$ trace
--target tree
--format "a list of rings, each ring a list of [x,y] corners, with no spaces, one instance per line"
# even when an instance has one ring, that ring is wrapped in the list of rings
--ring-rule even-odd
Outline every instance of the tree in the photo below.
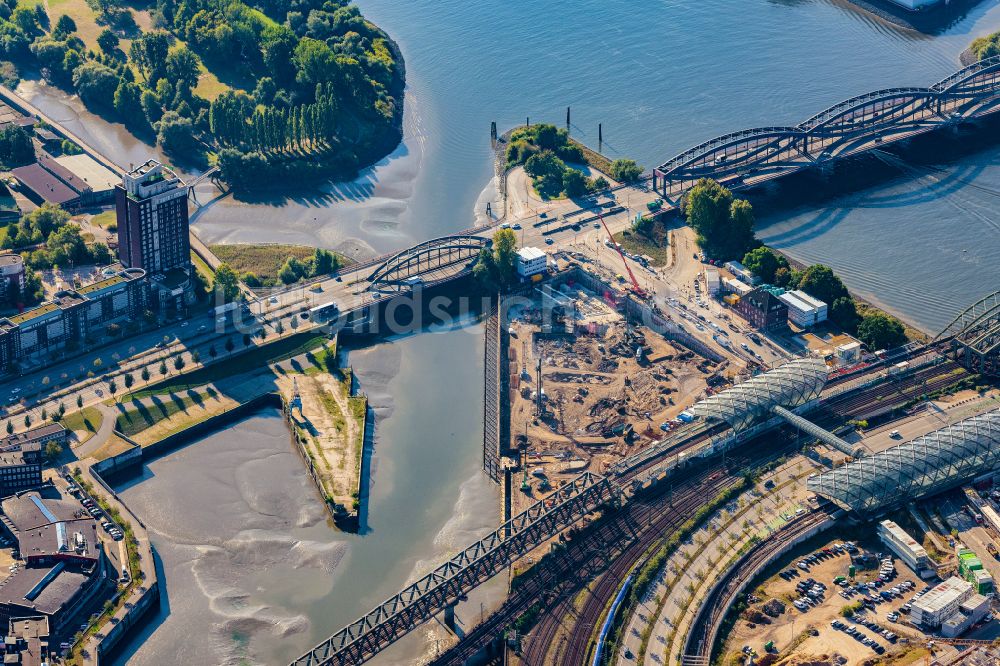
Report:
[[[100,107],[109,108],[114,105],[115,92],[118,87],[118,76],[113,69],[94,60],[89,60],[73,70],[73,85],[82,100],[89,105]]]
[[[141,379],[145,382],[148,382],[150,378],[150,373],[147,367],[143,367],[140,374]]]
[[[155,81],[158,73],[165,64],[168,55],[170,43],[170,37],[168,33],[160,31],[145,32],[132,42],[130,47],[129,56],[145,79],[151,83]]]
[[[512,229],[498,229],[494,234],[492,249],[484,248],[481,252],[476,264],[473,268],[473,275],[485,286],[491,289],[504,289],[516,280],[516,266],[517,246],[516,235]]]
[[[185,362],[182,355],[176,355],[174,359],[173,363],[175,370],[180,371],[184,368]]]
[[[22,128],[13,124],[9,124],[0,129],[0,160],[4,165],[12,167],[31,163],[34,159],[34,148],[32,144],[30,135]]]
[[[170,52],[166,59],[165,68],[167,77],[178,87],[189,91],[196,86],[198,82],[200,61],[194,53],[185,47],[180,47]]]
[[[799,282],[798,288],[814,297],[831,305],[839,298],[850,296],[846,288],[830,267],[820,264],[815,264],[806,269]]]
[[[213,283],[213,289],[216,293],[217,298],[221,297],[224,302],[231,302],[237,299],[240,292],[239,285],[239,279],[236,273],[228,263],[222,262],[216,271]]]
[[[774,283],[776,271],[780,268],[788,268],[788,263],[786,259],[769,248],[765,246],[761,246],[748,252],[744,255],[742,264],[756,276],[766,283]]]
[[[165,376],[168,372],[168,368],[166,364],[165,360],[161,360],[161,362],[158,369],[159,373],[161,376]]]
[[[24,424],[25,428],[30,428],[31,424],[31,419],[30,415],[26,414],[24,418]]]
[[[906,342],[905,328],[900,321],[882,312],[874,310],[870,310],[865,313],[857,327],[858,337],[871,350],[892,349]]]
[[[231,337],[226,339],[225,348],[228,353],[232,353],[235,347],[235,345]],[[280,325],[280,320],[278,321],[279,325]]]
[[[632,182],[638,180],[642,173],[642,168],[634,160],[628,159],[618,159],[611,163],[610,169],[612,177],[616,180],[622,182]]]
[[[59,17],[56,23],[55,27],[52,34],[62,39],[77,31],[77,27],[72,18],[65,14],[64,14]]]
[[[97,44],[102,51],[110,55],[114,55],[118,49],[120,41],[118,37],[113,31],[106,27],[100,34],[97,39]]]
[[[856,302],[849,296],[837,298],[830,306],[829,313],[830,319],[847,332],[854,332],[858,324],[860,318],[857,312]]]
[[[113,397],[117,391],[118,386],[116,382],[113,378],[112,380],[108,382],[108,386],[110,393],[111,393]]]
[[[6,431],[8,435],[13,434],[14,430],[13,422],[12,421],[8,421],[6,425]]]
[[[335,271],[339,266],[339,261],[337,256],[330,252],[321,248],[316,248],[312,261],[312,275],[315,276],[327,275]]]
[[[192,121],[174,111],[167,111],[161,118],[157,126],[158,131],[157,138],[158,143],[168,152],[180,156],[189,156],[197,150],[197,145],[194,134],[194,129]]]
[[[78,394],[76,400],[76,404],[78,408],[82,408],[83,406],[83,398],[82,394]]]
[[[51,463],[58,459],[63,450],[62,446],[57,442],[53,441],[49,441],[45,447],[45,458]]]
[[[566,195],[571,198],[576,198],[588,194],[588,182],[586,177],[581,170],[567,168],[563,174],[563,189]]]
[[[40,414],[40,420],[44,422],[48,417],[48,413],[46,408],[42,407]]]
[[[218,352],[214,344],[212,344],[209,348],[208,352],[211,358],[214,359],[218,356]]]
[[[123,379],[126,390],[130,390],[134,383],[134,378],[132,374],[126,373]]]

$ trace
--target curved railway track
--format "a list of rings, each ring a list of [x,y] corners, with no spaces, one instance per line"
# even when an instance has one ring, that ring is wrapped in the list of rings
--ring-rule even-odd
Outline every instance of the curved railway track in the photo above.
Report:
[[[797,538],[824,523],[834,519],[831,514],[821,510],[810,513],[788,524],[768,539],[760,542],[729,568],[725,575],[713,587],[705,600],[688,634],[685,645],[685,655],[710,658],[718,629],[728,610],[739,593],[761,570],[776,552],[780,551],[789,541]]]

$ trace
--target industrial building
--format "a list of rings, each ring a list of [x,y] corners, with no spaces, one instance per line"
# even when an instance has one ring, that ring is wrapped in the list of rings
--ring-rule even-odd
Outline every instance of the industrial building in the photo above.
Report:
[[[826,320],[828,315],[827,303],[814,298],[802,290],[786,291],[777,297],[788,306],[788,321],[800,328],[809,328]]]
[[[0,498],[19,492],[36,488],[42,484],[42,446],[35,442],[24,444],[13,450],[6,450],[0,453]]]
[[[972,585],[959,577],[951,577],[934,587],[923,596],[911,601],[911,608],[910,619],[914,624],[929,629],[937,629],[947,619],[958,612],[960,604],[973,597],[974,593]]]
[[[930,559],[925,549],[918,543],[897,524],[889,520],[884,520],[879,523],[877,531],[880,538],[905,564],[918,573],[931,568]]]
[[[60,444],[64,444],[68,438],[69,431],[60,423],[50,423],[22,432],[9,435],[0,439],[0,451],[20,450],[27,445],[36,445],[41,449],[50,442],[54,441]]]
[[[807,487],[813,492],[849,510],[865,515],[873,515],[902,502],[909,502],[945,491],[1000,467],[1000,408],[965,419],[913,440],[857,460],[808,480]]]
[[[117,573],[111,570],[99,539],[96,520],[76,501],[64,499],[49,485],[43,494],[33,491],[9,497],[0,502],[0,523],[16,542],[20,557],[27,563],[0,583],[0,621],[5,625],[16,618],[41,616],[47,619],[54,634],[72,633],[73,618],[85,608]]]
[[[115,196],[120,259],[126,267],[143,269],[152,275],[178,269],[188,272],[190,265],[190,235],[187,203],[188,188],[174,172],[155,160],[150,160],[124,175],[122,183],[115,187]]]
[[[525,247],[518,250],[517,254],[516,267],[518,275],[522,278],[529,278],[534,275],[541,274],[545,272],[547,268],[547,254],[538,248],[532,247]]]
[[[0,370],[9,371],[22,363],[48,359],[49,355],[69,347],[78,348],[89,341],[95,341],[109,334],[108,327],[112,324],[120,325],[130,321],[138,321],[147,304],[147,289],[146,273],[140,269],[127,269],[84,287],[57,292],[54,299],[17,315],[0,319]]]
[[[98,205],[110,202],[113,192],[113,184],[116,179],[114,173],[86,154],[54,157],[43,150],[36,149],[36,162],[12,169],[11,173],[30,197],[39,203],[45,202],[59,205],[70,210],[82,207]]]
[[[779,330],[787,326],[788,312],[788,306],[772,291],[764,287],[758,287],[741,297],[735,307],[738,313],[753,327],[762,331],[768,331]]]

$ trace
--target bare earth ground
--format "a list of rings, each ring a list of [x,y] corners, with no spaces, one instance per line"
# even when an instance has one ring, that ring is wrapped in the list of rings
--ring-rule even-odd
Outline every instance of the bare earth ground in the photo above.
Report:
[[[293,381],[297,386],[302,402],[302,412],[293,411],[292,418],[299,430],[307,439],[306,447],[314,459],[327,495],[349,508],[357,491],[363,440],[362,424],[356,416],[359,398],[349,396],[350,381],[324,372],[310,374],[293,374],[280,377],[277,381],[280,392],[288,401],[293,393]]]

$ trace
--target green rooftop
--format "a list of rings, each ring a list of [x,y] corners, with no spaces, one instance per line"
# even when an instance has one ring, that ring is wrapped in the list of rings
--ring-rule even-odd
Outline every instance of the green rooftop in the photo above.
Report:
[[[9,318],[12,323],[19,324],[29,321],[35,318],[52,312],[56,310],[58,306],[53,302],[49,302],[40,306]]]
[[[125,282],[125,278],[120,275],[115,275],[106,279],[81,287],[76,290],[79,294],[84,295]]]

